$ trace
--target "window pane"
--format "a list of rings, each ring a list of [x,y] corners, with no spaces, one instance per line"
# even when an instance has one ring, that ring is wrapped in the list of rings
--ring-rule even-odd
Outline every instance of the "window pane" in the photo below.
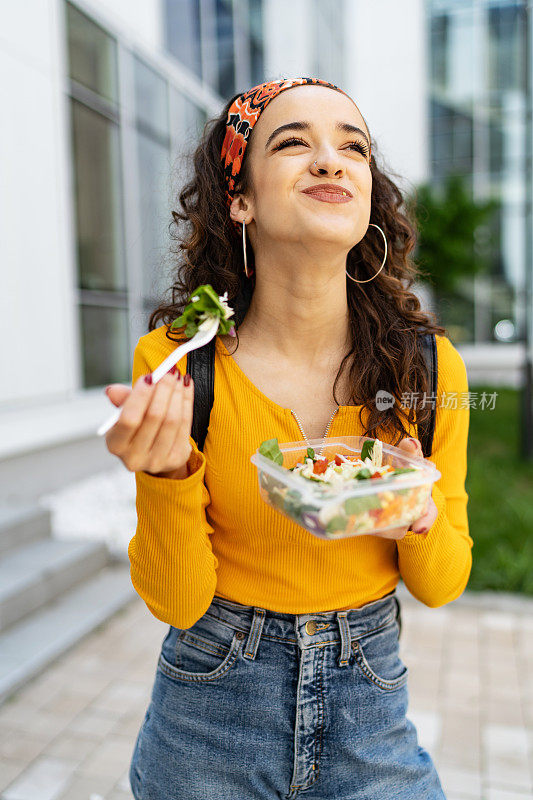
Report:
[[[523,8],[516,5],[510,5],[506,7],[496,7],[488,9],[488,58],[489,62],[488,81],[489,88],[499,90],[523,88],[524,71],[523,67],[524,59],[523,49],[525,22]]]
[[[131,366],[129,362],[128,335],[128,315],[126,309],[105,308],[81,305],[80,310],[81,338],[83,361],[83,380],[85,388],[102,385],[114,382],[131,383]]]
[[[249,19],[250,35],[261,43],[263,39],[263,0],[249,0]]]
[[[487,116],[489,120],[488,131],[489,154],[490,158],[488,168],[493,175],[499,175],[508,183],[516,181],[516,187],[523,185],[523,172],[525,160],[524,148],[525,138],[525,97],[521,96],[515,92],[500,93],[500,103],[487,110]]]
[[[466,115],[456,114],[454,121],[453,141],[454,149],[454,156],[455,168],[459,171],[468,171],[472,169],[473,163],[473,142],[472,119]]]
[[[475,12],[472,3],[464,1],[458,4],[452,2],[445,4],[449,6],[444,14],[443,4],[433,2],[433,12],[430,29],[430,64],[432,85],[446,92],[447,99],[463,104],[472,100],[476,90],[476,77],[475,62],[472,55],[475,51],[476,30],[475,25]]]
[[[504,146],[505,142],[503,132],[498,124],[493,122],[488,126],[489,146],[489,171],[494,175],[501,173],[504,161]]]
[[[168,227],[171,220],[168,196],[168,191],[171,168],[167,149],[147,136],[138,132],[138,156],[139,160],[141,237],[143,264],[143,293],[145,297],[158,298],[170,285],[166,275],[168,263],[169,239]]]
[[[256,85],[264,81],[263,29],[262,0],[249,0],[250,30],[250,42],[251,74],[252,85]]]
[[[67,3],[68,48],[70,72],[70,77],[110,101],[117,102],[117,66],[116,43],[114,39],[76,8]]]
[[[252,85],[257,85],[265,80],[264,71],[264,56],[262,44],[258,43],[256,39],[252,39],[250,43],[251,69],[251,77]]]
[[[201,78],[201,51],[200,28],[200,0],[165,0],[165,19],[166,47],[171,54],[189,69]]]
[[[80,288],[95,289],[124,289],[126,284],[121,235],[121,202],[118,130],[114,123],[72,100],[73,144],[76,199],[77,245]]]
[[[231,0],[216,0],[216,31],[218,50],[218,67],[219,71],[218,80],[218,91],[224,97],[228,97],[235,93],[235,77],[234,48],[233,23],[232,4]]]
[[[466,173],[472,170],[473,160],[473,140],[472,119],[471,115],[453,107],[445,105],[434,100],[431,105],[431,137],[433,170],[434,174],[439,176],[453,172],[461,172]]]
[[[167,84],[163,78],[139,59],[134,58],[136,116],[138,121],[166,137],[168,133],[168,117]]]
[[[430,35],[431,39],[430,53],[432,77],[435,85],[441,87],[445,87],[447,82],[447,67],[446,56],[448,45],[448,15],[440,15],[434,17],[431,21]]]

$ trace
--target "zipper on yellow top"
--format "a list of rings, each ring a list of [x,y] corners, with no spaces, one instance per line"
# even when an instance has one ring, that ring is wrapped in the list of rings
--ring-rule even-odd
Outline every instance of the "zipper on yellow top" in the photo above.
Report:
[[[338,405],[331,416],[327,426],[326,431],[322,440],[322,443],[319,449],[322,451],[323,447],[331,426],[333,419],[339,408]],[[291,408],[291,412],[294,416],[296,420],[301,431],[303,437],[309,447],[309,441],[305,433],[298,417],[295,412]]]

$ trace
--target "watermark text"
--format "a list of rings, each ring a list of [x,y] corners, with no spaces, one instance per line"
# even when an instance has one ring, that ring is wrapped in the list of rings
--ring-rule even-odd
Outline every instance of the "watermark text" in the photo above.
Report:
[[[400,407],[411,409],[423,409],[427,407],[434,409],[442,408],[459,410],[466,408],[480,410],[494,410],[498,392],[489,393],[485,392],[468,391],[466,392],[443,392],[439,395],[425,392],[404,392],[401,397]],[[375,400],[376,407],[380,410],[386,410],[394,405],[396,401],[394,396],[385,390],[378,390]]]

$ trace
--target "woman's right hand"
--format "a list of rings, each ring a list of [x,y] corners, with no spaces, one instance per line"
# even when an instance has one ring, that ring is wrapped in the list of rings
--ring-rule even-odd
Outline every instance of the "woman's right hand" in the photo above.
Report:
[[[191,377],[187,387],[177,368],[175,374],[169,372],[154,385],[145,381],[145,376],[140,376],[133,388],[122,384],[110,384],[105,391],[113,404],[122,409],[119,419],[106,435],[106,444],[110,452],[120,458],[128,470],[134,472],[143,471],[162,477],[187,477],[187,465],[192,449],[189,439],[191,433],[193,414],[194,384]]]

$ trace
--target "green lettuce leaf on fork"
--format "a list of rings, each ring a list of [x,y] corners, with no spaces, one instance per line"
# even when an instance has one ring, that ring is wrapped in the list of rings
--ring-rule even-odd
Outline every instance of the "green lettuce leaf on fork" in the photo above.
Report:
[[[181,315],[171,323],[171,330],[186,326],[184,332],[186,337],[191,338],[200,330],[204,330],[210,323],[213,317],[218,318],[219,322],[218,334],[228,334],[235,337],[234,320],[229,319],[234,313],[233,309],[228,305],[227,291],[222,297],[218,295],[209,283],[198,287],[191,295]]]

